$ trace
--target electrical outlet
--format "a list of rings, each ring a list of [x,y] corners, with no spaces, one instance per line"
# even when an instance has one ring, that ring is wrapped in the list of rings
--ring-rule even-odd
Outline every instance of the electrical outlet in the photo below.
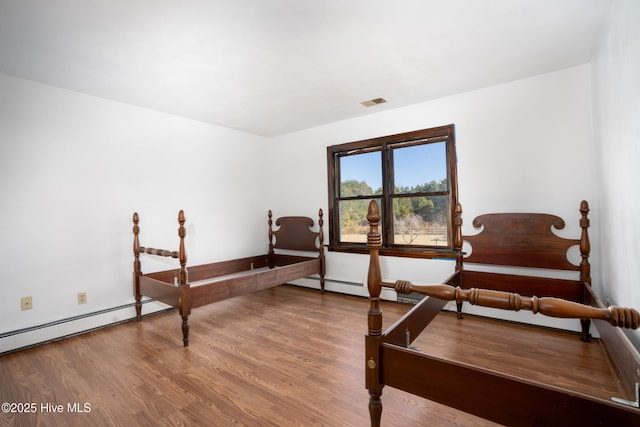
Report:
[[[26,296],[28,297],[22,297],[21,300],[21,310],[29,310],[33,308],[32,305],[32,297],[30,296]]]
[[[82,304],[86,304],[87,302],[87,296],[86,292],[81,292],[77,294],[77,300],[79,305]]]

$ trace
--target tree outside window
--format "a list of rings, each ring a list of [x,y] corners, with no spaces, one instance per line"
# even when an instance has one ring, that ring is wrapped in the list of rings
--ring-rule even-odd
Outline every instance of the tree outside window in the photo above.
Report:
[[[366,242],[368,230],[367,208],[370,201],[375,200],[380,207],[382,234],[382,254],[423,257],[448,256],[453,249],[453,236],[452,229],[454,209],[457,199],[457,182],[454,125],[445,126],[332,146],[328,147],[330,249],[354,252],[366,252]]]

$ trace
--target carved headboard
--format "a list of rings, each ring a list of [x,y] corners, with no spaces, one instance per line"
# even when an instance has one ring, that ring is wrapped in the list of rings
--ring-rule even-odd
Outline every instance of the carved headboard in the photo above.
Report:
[[[479,234],[468,236],[462,236],[462,240],[468,242],[471,246],[471,253],[463,258],[464,262],[484,264],[541,268],[579,271],[588,266],[588,259],[590,248],[588,234],[589,221],[587,217],[589,209],[587,201],[582,201],[580,208],[582,216],[580,223],[582,231],[579,239],[568,239],[555,235],[551,229],[561,230],[566,226],[563,219],[555,215],[534,213],[495,213],[478,216],[473,221],[473,227],[483,229]],[[580,265],[575,265],[568,260],[567,253],[570,248],[579,244],[582,261]]]
[[[319,231],[313,231],[314,221],[310,217],[294,216],[279,217],[274,224],[279,227],[276,231],[271,229],[271,211],[269,211],[270,231],[269,239],[273,244],[274,249],[294,250],[303,251],[318,252],[323,244],[323,234],[322,230],[323,222],[323,213],[321,208],[319,211]]]

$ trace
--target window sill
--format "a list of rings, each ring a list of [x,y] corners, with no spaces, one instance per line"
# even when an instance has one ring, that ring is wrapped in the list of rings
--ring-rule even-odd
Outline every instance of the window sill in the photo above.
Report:
[[[387,256],[413,258],[438,259],[455,259],[457,254],[456,250],[446,249],[417,248],[413,249],[385,248],[380,248],[378,253],[382,256]],[[369,254],[369,247],[358,245],[350,246],[344,245],[336,246],[328,245],[328,251],[362,254]]]

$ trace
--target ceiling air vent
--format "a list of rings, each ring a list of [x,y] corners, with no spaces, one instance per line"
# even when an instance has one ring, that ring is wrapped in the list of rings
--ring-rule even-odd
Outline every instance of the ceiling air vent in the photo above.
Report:
[[[376,98],[374,99],[373,99],[361,102],[361,105],[366,106],[364,107],[369,107],[387,102],[384,98]]]

